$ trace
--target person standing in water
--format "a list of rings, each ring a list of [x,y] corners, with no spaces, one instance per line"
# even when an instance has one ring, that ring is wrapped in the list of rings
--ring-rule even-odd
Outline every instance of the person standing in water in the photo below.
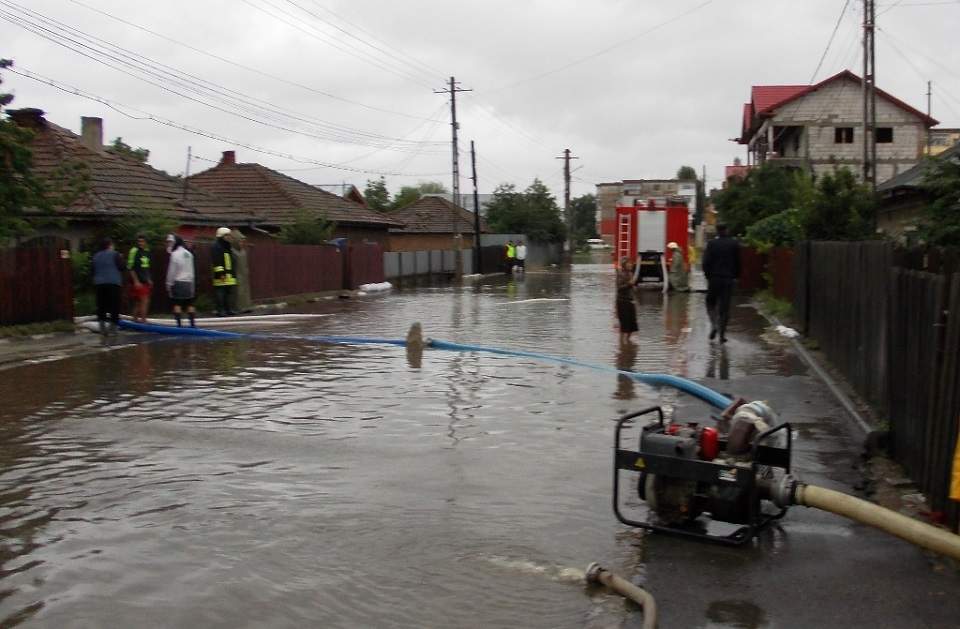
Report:
[[[107,343],[108,336],[115,334],[119,318],[123,273],[126,270],[121,255],[115,250],[111,239],[105,239],[101,244],[100,250],[92,257],[91,263],[96,302],[98,324],[103,344]]]
[[[620,260],[620,268],[617,273],[616,302],[616,310],[619,326],[619,337],[620,343],[630,342],[631,335],[638,331],[636,309],[633,296],[634,284],[634,263],[626,256]]]
[[[178,327],[182,327],[182,314],[185,309],[189,319],[190,327],[195,327],[195,309],[193,304],[195,297],[195,275],[194,258],[192,254],[185,246],[184,242],[180,236],[173,234],[169,234],[166,239],[168,251],[170,255],[165,282],[168,294],[173,304],[173,313]]]
[[[211,252],[213,268],[213,283],[215,291],[217,316],[231,316],[235,314],[233,308],[233,299],[237,283],[237,278],[234,258],[231,244],[228,239],[231,232],[229,227],[219,227],[216,232],[216,239]]]
[[[130,293],[133,304],[133,317],[135,321],[146,323],[153,286],[151,271],[151,260],[148,243],[144,234],[138,234],[135,246],[129,250],[127,264],[132,282]]]

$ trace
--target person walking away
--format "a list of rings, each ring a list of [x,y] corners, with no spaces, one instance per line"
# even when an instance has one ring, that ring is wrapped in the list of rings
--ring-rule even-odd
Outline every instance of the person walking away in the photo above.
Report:
[[[219,227],[216,232],[216,240],[212,248],[213,283],[215,291],[216,305],[216,316],[231,316],[235,314],[233,310],[233,296],[237,282],[235,263],[231,244],[227,238],[232,231],[226,227]]]
[[[136,245],[129,250],[127,258],[127,265],[132,281],[130,292],[133,303],[133,320],[146,323],[153,286],[151,274],[151,261],[147,241],[145,235],[139,234],[136,241]]]
[[[513,271],[513,268],[515,264],[515,247],[513,241],[508,241],[506,244],[506,272],[509,276]]]
[[[726,332],[734,283],[740,273],[740,258],[739,243],[728,235],[726,225],[717,225],[717,237],[708,243],[703,257],[702,268],[708,283],[706,305],[711,324],[710,340],[715,339],[719,333],[721,343],[726,343]]]
[[[518,242],[515,252],[516,260],[516,264],[518,271],[522,273],[525,272],[525,262],[527,255],[527,248],[524,242],[522,240]]]
[[[687,291],[689,288],[687,267],[681,250],[679,246],[676,242],[668,242],[667,247],[671,252],[671,259],[669,275],[669,284],[672,289],[678,291]]]
[[[170,256],[165,281],[167,292],[173,305],[173,312],[177,327],[182,327],[182,315],[185,309],[189,319],[190,327],[195,327],[195,308],[193,304],[195,297],[195,271],[193,254],[187,249],[183,240],[179,235],[169,234],[166,239]]]
[[[123,273],[126,269],[122,257],[115,249],[110,239],[105,239],[91,261],[92,272],[95,295],[99,331],[102,336],[102,343],[106,344],[109,336],[116,334],[116,328],[119,321],[119,315],[123,277]]]
[[[231,243],[233,247],[233,253],[237,283],[234,306],[239,313],[251,312],[253,307],[250,282],[249,265],[249,252],[247,246],[246,238],[240,230],[233,229],[230,236]]]
[[[619,327],[619,340],[621,344],[629,342],[632,334],[638,331],[637,315],[633,296],[634,284],[634,263],[627,257],[623,257],[620,262],[620,268],[617,273],[616,302],[616,311]]]

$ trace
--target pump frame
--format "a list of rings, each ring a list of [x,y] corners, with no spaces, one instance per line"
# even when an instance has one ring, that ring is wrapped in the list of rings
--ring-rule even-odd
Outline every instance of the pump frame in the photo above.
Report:
[[[748,542],[764,527],[785,515],[787,506],[774,513],[764,513],[758,496],[757,475],[759,466],[781,468],[789,475],[791,467],[793,431],[788,422],[762,432],[752,443],[750,468],[709,461],[644,453],[637,451],[621,449],[621,433],[624,426],[633,419],[656,412],[658,416],[658,423],[645,425],[640,430],[664,429],[664,414],[661,407],[654,406],[620,417],[617,422],[614,437],[613,490],[613,510],[618,520],[629,526],[729,545],[739,546]],[[620,470],[641,474],[645,472],[680,479],[721,486],[733,484],[741,487],[750,494],[749,523],[726,535],[715,535],[679,527],[639,521],[625,516],[620,509]],[[787,447],[763,445],[764,441],[781,431],[786,431]],[[721,451],[726,450],[726,440],[720,440]]]

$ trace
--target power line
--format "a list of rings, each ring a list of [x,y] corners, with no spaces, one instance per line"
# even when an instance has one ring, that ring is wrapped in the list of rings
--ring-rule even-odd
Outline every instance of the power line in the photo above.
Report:
[[[604,48],[558,67],[506,85],[486,91],[486,93],[492,93],[531,83],[540,79],[563,71],[581,64],[594,58],[601,56],[644,37],[689,15],[713,3],[715,0],[707,0],[696,6],[627,38],[614,43]]]
[[[100,103],[131,119],[138,120],[148,120],[162,125],[264,154],[299,163],[312,164],[332,169],[358,173],[389,176],[433,177],[444,173],[407,173],[354,168],[273,150],[244,142],[199,128],[186,125],[158,116],[144,110],[111,100],[66,84],[51,78],[33,72],[21,66],[14,68],[6,68],[5,71],[52,87],[61,91]],[[125,110],[135,111],[143,115],[138,117]]]
[[[827,43],[826,47],[808,83],[812,85],[821,68],[834,40],[849,5],[850,0],[845,0],[845,2]]]
[[[422,119],[422,117],[369,104],[339,96],[323,90],[287,79],[278,76],[196,47],[145,27],[86,4],[78,0],[69,0],[70,2],[108,18],[187,49],[267,78],[299,88],[312,93],[370,110],[413,119]]]
[[[0,0],[0,5],[17,10],[40,22],[31,22],[17,15],[0,11],[1,18],[54,43],[132,77],[179,96],[206,106],[247,120],[293,133],[335,142],[381,147],[395,145],[391,150],[411,150],[414,145],[400,143],[397,139],[369,132],[345,127],[272,106],[268,102],[216,84],[132,52],[7,1]],[[321,133],[305,132],[251,117],[265,114],[267,118],[279,116],[316,127]],[[195,94],[213,98],[230,107],[236,107],[250,115],[223,108],[151,80],[151,78],[164,82],[171,82],[179,88]],[[131,72],[118,67],[116,63],[126,66]],[[146,74],[148,78],[135,73]],[[77,46],[88,51],[79,50]],[[84,41],[71,38],[77,37]]]

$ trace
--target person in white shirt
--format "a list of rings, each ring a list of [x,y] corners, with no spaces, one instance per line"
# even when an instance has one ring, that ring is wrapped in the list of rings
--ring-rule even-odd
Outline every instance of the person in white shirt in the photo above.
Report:
[[[515,249],[516,263],[519,272],[525,272],[525,262],[527,255],[527,247],[523,241],[519,241]]]
[[[168,294],[173,304],[173,313],[178,327],[182,327],[182,312],[186,309],[191,327],[195,327],[195,308],[193,304],[195,296],[195,277],[194,258],[192,254],[185,246],[182,238],[174,234],[169,234],[166,239],[168,251],[170,255],[166,276],[166,286]]]

